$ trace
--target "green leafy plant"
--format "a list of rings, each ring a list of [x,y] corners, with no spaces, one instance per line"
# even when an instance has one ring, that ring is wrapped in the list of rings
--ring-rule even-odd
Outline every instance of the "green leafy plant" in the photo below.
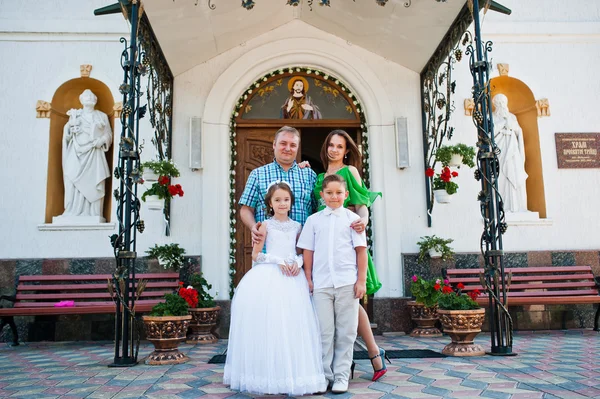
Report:
[[[438,299],[438,305],[439,309],[448,310],[464,310],[479,309],[480,307],[476,300],[480,293],[478,289],[473,290],[466,293],[463,292],[464,286],[462,283],[458,283],[455,290],[454,290],[449,286],[444,287],[441,294]]]
[[[194,273],[190,279],[190,284],[198,293],[198,308],[210,308],[215,306],[216,304],[213,298],[208,291],[212,288],[212,285],[208,283],[201,273]]]
[[[179,177],[180,173],[178,169],[172,160],[161,160],[157,161],[147,161],[141,164],[140,167],[141,172],[148,169],[152,170],[155,173],[160,176],[175,177]]]
[[[449,164],[453,154],[461,155],[463,157],[462,164],[466,165],[470,168],[473,168],[475,166],[474,159],[476,154],[474,148],[462,143],[452,146],[443,146],[437,149],[435,153],[435,159],[441,163],[446,168]]]
[[[159,245],[155,244],[154,247],[149,248],[146,252],[151,258],[156,258],[161,263],[162,263],[165,269],[170,268],[177,270],[185,263],[185,249],[181,248],[178,243],[174,243],[170,244]]]
[[[165,294],[164,298],[165,298],[164,302],[160,302],[153,307],[150,313],[150,316],[155,316],[159,317],[166,316],[184,316],[188,315],[188,304],[185,299],[177,294]]]
[[[427,307],[432,307],[436,305],[442,293],[442,287],[444,287],[444,282],[440,278],[428,280],[424,279],[417,275],[413,275],[412,282],[410,287],[411,293],[415,298],[415,302],[422,304]]]
[[[452,243],[454,239],[444,239],[435,235],[430,236],[424,236],[416,243],[419,247],[419,252],[418,263],[424,263],[430,249],[434,250],[441,253],[441,258],[445,261],[453,259],[454,251],[448,244]]]
[[[149,161],[145,162],[140,165],[140,173],[143,173],[143,169],[150,169],[159,176],[158,181],[153,183],[150,188],[145,191],[142,195],[142,199],[144,202],[149,195],[155,195],[162,199],[170,199],[177,195],[182,197],[184,193],[180,184],[171,184],[172,178],[180,176],[180,172],[171,160],[163,160],[161,161]],[[143,179],[137,181],[143,183]]]

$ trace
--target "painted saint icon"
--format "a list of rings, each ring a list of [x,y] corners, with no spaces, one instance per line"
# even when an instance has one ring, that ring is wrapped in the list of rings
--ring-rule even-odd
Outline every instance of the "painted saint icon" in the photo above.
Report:
[[[294,76],[289,79],[288,84],[288,88],[290,95],[281,108],[281,116],[285,119],[304,119],[308,120],[317,119],[323,119],[318,107],[315,105],[310,97],[306,94],[309,88],[308,80],[301,76]]]

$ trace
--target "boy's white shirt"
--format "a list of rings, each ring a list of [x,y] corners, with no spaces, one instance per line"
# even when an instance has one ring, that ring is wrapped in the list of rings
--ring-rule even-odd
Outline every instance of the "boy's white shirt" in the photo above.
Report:
[[[356,283],[357,279],[357,260],[355,247],[367,247],[365,232],[358,233],[350,227],[351,223],[361,217],[344,207],[334,209],[328,207],[323,210],[312,215],[307,219],[296,247],[314,251],[312,273],[314,289],[331,288],[337,288]]]

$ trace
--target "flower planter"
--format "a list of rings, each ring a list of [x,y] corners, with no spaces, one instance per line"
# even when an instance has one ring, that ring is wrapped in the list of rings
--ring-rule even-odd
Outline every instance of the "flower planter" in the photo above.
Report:
[[[164,207],[164,199],[160,199],[157,195],[148,195],[146,198],[146,204],[149,210],[162,210]]]
[[[148,316],[142,316],[147,339],[154,345],[155,349],[145,360],[145,364],[152,365],[165,365],[178,364],[186,362],[190,359],[178,350],[178,345],[185,340],[189,324],[192,316],[189,315],[185,316],[166,316],[162,317]]]
[[[433,190],[434,197],[437,202],[440,203],[450,203],[451,201],[451,195],[447,193],[445,189],[441,189],[437,190]]]
[[[465,357],[472,356],[483,356],[485,352],[482,346],[473,342],[475,337],[481,332],[481,327],[483,323],[485,315],[485,308],[469,310],[446,310],[438,309],[437,313],[442,324],[444,333],[448,334],[453,341],[443,349],[442,353],[451,356],[461,356]]]
[[[159,175],[153,171],[152,170],[148,170],[143,172],[143,179],[148,182],[154,182],[158,181]]]
[[[459,154],[453,154],[450,160],[449,165],[449,166],[454,167],[458,167],[462,164],[463,158],[463,156]]]
[[[414,321],[417,327],[410,333],[410,336],[415,337],[441,337],[442,335],[439,329],[435,326],[438,319],[437,310],[437,305],[430,307],[426,307],[422,304],[411,300],[408,304],[412,320]]]
[[[434,249],[429,249],[428,252],[429,257],[432,258],[440,258],[442,257],[442,253]]]
[[[221,309],[219,305],[212,308],[189,308],[188,311],[192,318],[187,336],[186,343],[191,344],[201,343],[202,344],[215,343],[219,340],[212,332],[216,326],[219,313]]]

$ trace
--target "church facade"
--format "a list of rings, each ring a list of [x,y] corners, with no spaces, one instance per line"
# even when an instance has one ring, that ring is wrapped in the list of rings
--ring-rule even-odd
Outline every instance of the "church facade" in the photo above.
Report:
[[[480,242],[483,225],[478,199],[480,184],[467,164],[453,169],[458,189],[449,203],[440,203],[431,194],[426,171],[432,164],[432,109],[423,109],[429,94],[422,74],[458,15],[467,6],[465,1],[388,1],[385,8],[366,0],[359,5],[337,4],[290,7],[282,0],[257,0],[253,10],[240,7],[239,2],[179,0],[171,1],[144,1],[144,10],[173,77],[168,154],[182,174],[174,180],[186,193],[171,200],[168,216],[142,202],[141,215],[146,229],[136,237],[138,257],[155,244],[178,243],[202,270],[218,300],[228,302],[232,285],[249,266],[243,262],[248,243],[237,220],[237,202],[249,170],[272,160],[271,140],[276,130],[285,124],[297,127],[301,135],[300,160],[308,160],[317,171],[322,139],[334,128],[345,128],[361,147],[365,163],[364,176],[372,190],[384,193],[371,208],[372,251],[382,286],[374,300],[374,321],[382,332],[408,329],[405,304],[410,296],[409,279],[414,274],[435,276],[445,267],[481,267]],[[117,204],[112,194],[119,184],[114,175],[105,180],[101,220],[68,224],[53,221],[65,211],[62,141],[69,110],[83,108],[76,100],[86,88],[97,96],[96,109],[107,115],[113,136],[111,148],[104,152],[111,172],[118,163],[123,72],[120,61],[124,46],[118,39],[129,36],[129,22],[120,15],[94,16],[94,11],[109,4],[104,0],[11,2],[0,5],[0,53],[9,55],[0,66],[3,158],[0,173],[8,186],[2,197],[2,238],[0,294],[11,294],[18,274],[110,273],[115,263],[109,237],[118,230]],[[600,7],[594,0],[580,0],[572,4],[506,0],[501,3],[513,11],[510,16],[489,11],[482,17],[482,38],[493,42],[491,93],[506,95],[508,114],[521,133],[513,148],[521,157],[521,206],[508,214],[503,242],[506,266],[590,265],[596,276],[600,275],[600,210],[595,204],[600,192],[600,120],[595,99],[600,83],[593,78],[600,60]],[[451,109],[443,145],[476,144],[468,54],[459,41],[445,50],[452,59],[450,74],[438,63],[453,91],[450,102],[438,108]],[[454,260],[446,262],[436,259],[417,261],[421,237],[434,235],[453,240]],[[140,122],[143,162],[157,158],[153,108],[151,114]],[[553,328],[552,310],[541,307],[521,310],[538,313],[516,328]],[[590,327],[589,309],[582,306],[585,315],[571,321],[570,327]],[[152,262],[140,258],[142,270],[161,270]],[[433,173],[442,173],[442,164],[438,163]],[[139,185],[140,196],[149,185]]]

